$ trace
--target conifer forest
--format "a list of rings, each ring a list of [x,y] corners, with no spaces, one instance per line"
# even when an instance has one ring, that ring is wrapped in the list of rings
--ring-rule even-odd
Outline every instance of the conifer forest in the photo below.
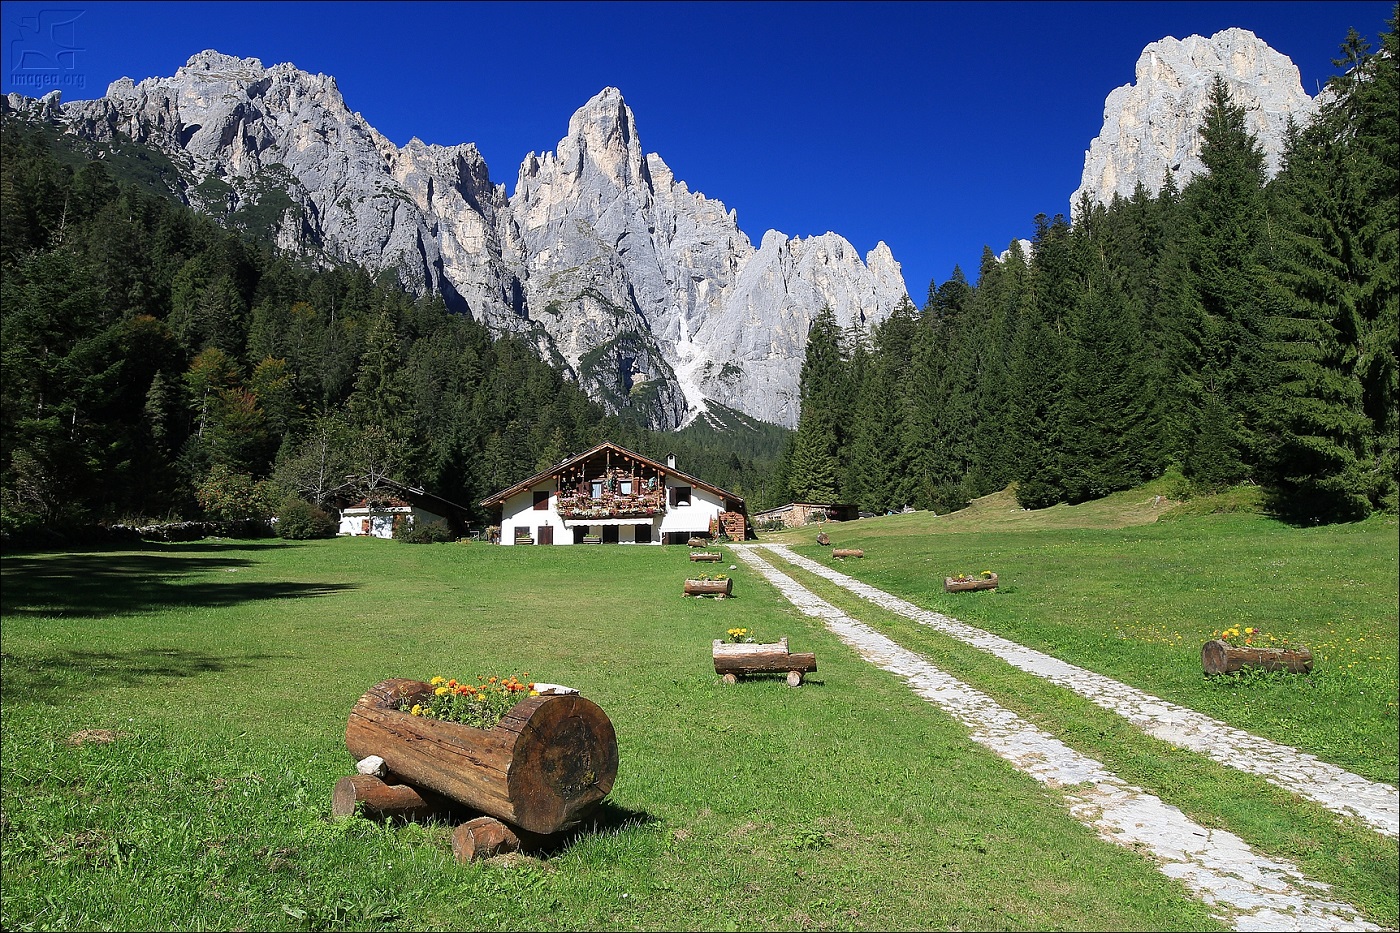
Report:
[[[722,410],[676,434],[656,434],[595,404],[518,338],[495,338],[480,324],[361,269],[280,254],[267,240],[268,217],[232,215],[216,220],[185,207],[162,182],[174,167],[133,143],[99,157],[53,128],[6,112],[0,144],[0,296],[3,385],[0,389],[0,533],[6,541],[40,540],[122,522],[267,518],[297,502],[328,507],[386,477],[420,487],[476,511],[479,499],[606,439],[664,461],[746,498],[751,512],[790,501],[851,503],[874,514],[909,507],[946,512],[1012,484],[1025,509],[1089,500],[1171,473],[1185,494],[1253,483],[1279,517],[1302,523],[1348,521],[1397,508],[1397,308],[1400,304],[1400,96],[1394,19],[1373,51],[1353,32],[1340,47],[1341,70],[1316,121],[1291,132],[1281,173],[1269,180],[1262,151],[1220,79],[1200,130],[1204,174],[1103,205],[1080,200],[1070,217],[1037,215],[1031,248],[985,249],[974,279],[955,267],[946,281],[930,283],[922,309],[908,301],[870,330],[844,330],[824,311],[808,333],[798,429],[789,431]]]

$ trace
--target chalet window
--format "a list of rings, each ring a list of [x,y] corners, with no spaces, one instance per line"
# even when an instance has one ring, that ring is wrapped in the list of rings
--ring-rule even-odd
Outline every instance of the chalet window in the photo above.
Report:
[[[547,510],[550,496],[549,490],[543,491],[535,491],[533,494],[533,510]]]
[[[669,489],[669,504],[674,507],[677,506],[689,506],[691,502],[691,487],[687,486],[674,486]]]
[[[597,481],[593,481],[591,485],[591,493],[593,499],[602,498],[603,484],[601,480]]]
[[[629,479],[619,480],[619,492],[623,495],[630,495],[632,492],[632,481]]]
[[[639,524],[634,526],[634,541],[639,544],[650,543],[652,539],[652,527],[648,524]]]

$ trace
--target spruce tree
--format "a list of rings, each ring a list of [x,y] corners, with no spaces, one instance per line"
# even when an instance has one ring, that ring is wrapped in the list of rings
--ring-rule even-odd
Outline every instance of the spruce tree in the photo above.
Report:
[[[1274,508],[1288,517],[1311,521],[1355,519],[1395,502],[1395,362],[1397,198],[1397,81],[1394,54],[1371,55],[1353,30],[1337,63],[1348,71],[1332,85],[1337,95],[1308,129],[1290,134],[1285,169],[1270,190],[1280,221],[1276,244],[1276,314],[1271,322],[1279,374],[1266,420],[1269,442],[1262,471]],[[1385,38],[1394,50],[1394,23]]]
[[[1199,420],[1190,431],[1199,438],[1207,431],[1217,436],[1209,446],[1197,445],[1190,461],[1216,485],[1245,479],[1258,459],[1261,440],[1257,432],[1273,378],[1265,351],[1266,278],[1262,262],[1268,215],[1264,193],[1265,171],[1263,149],[1246,128],[1244,110],[1233,102],[1223,78],[1216,76],[1201,130],[1201,157],[1207,171],[1191,181],[1183,195],[1193,224],[1189,256],[1204,318],[1196,337],[1207,402],[1197,404],[1204,419],[1206,406],[1225,422],[1208,425]],[[1214,465],[1202,463],[1209,450],[1221,459]]]

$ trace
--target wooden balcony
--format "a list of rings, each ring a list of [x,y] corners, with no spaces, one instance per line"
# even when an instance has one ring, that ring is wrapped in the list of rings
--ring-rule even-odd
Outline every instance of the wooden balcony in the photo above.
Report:
[[[630,518],[645,518],[663,514],[666,510],[664,490],[644,492],[639,494],[616,494],[605,492],[598,498],[574,493],[561,493],[558,498],[558,512],[562,519],[581,521],[591,519]]]

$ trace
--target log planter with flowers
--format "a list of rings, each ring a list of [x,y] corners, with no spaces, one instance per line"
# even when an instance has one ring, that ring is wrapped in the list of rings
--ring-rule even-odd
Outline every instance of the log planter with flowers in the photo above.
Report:
[[[379,755],[395,780],[418,790],[427,790],[535,834],[549,834],[571,829],[587,819],[612,789],[618,766],[618,748],[614,727],[600,707],[578,694],[526,696],[514,705],[494,727],[486,729],[404,712],[403,707],[432,701],[436,688],[431,683],[393,678],[375,685],[351,708],[346,727],[346,746],[357,760]]]
[[[1313,656],[1308,648],[1258,647],[1246,644],[1232,644],[1220,637],[1204,643],[1202,649],[1202,664],[1205,675],[1231,674],[1247,669],[1256,669],[1273,672],[1308,673],[1313,669]]]
[[[951,577],[945,577],[945,592],[951,593],[955,592],[985,590],[995,590],[998,585],[998,574],[989,571],[985,571],[977,576],[962,574]]]
[[[785,635],[778,643],[730,643],[716,638],[712,643],[712,654],[715,671],[722,676],[726,683],[735,684],[740,677],[757,674],[786,674],[789,686],[801,686],[804,675],[817,669],[814,653],[789,653],[788,639]]]
[[[688,579],[684,580],[683,596],[712,596],[718,598],[726,598],[732,596],[732,579],[723,575],[713,575],[703,574],[697,579]]]

